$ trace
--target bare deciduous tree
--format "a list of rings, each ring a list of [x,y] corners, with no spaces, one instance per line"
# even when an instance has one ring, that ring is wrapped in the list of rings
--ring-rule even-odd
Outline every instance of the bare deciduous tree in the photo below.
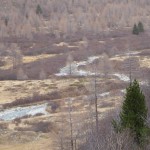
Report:
[[[21,0],[23,1],[16,0],[14,6],[13,1],[5,0],[5,2],[2,2],[0,10],[0,18],[2,18],[0,22],[1,27],[0,33],[1,37],[5,37],[13,35],[19,35],[23,36],[27,33],[30,37],[29,33],[37,33],[42,32],[46,33],[47,32],[55,34],[55,31],[58,31],[64,35],[71,35],[78,32],[85,34],[91,33],[94,34],[99,34],[103,30],[113,29],[133,26],[134,23],[142,19],[142,20],[146,27],[150,26],[149,25],[149,18],[143,17],[149,10],[150,4],[148,0],[136,1],[132,1],[120,0],[118,1],[112,0],[110,4],[110,0],[92,0],[94,1],[88,0],[83,0],[80,2],[77,0],[68,1],[66,0],[58,0],[57,2],[53,0],[43,1],[39,0],[33,1],[35,0]],[[35,5],[36,7],[39,3],[43,11],[41,15],[37,15]],[[132,9],[136,6],[137,9]],[[5,22],[7,17],[7,23]],[[124,10],[124,13],[121,11]]]
[[[124,68],[127,72],[128,76],[129,74],[130,83],[136,78],[138,78],[140,74],[140,67],[139,58],[135,56],[134,57],[134,52],[131,52],[130,48],[128,46],[127,53],[128,57],[125,61],[124,64]]]
[[[27,80],[28,78],[28,77],[25,73],[25,71],[21,68],[19,68],[17,72],[17,80]]]
[[[69,68],[68,67],[69,71],[68,69],[69,73],[70,76],[73,75],[73,64],[72,66],[73,61],[73,57],[70,53],[67,58],[67,65]]]

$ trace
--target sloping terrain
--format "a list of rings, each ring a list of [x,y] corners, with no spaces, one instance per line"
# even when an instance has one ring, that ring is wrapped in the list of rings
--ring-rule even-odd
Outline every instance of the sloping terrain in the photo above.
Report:
[[[112,39],[112,33],[106,38],[88,40],[88,45],[85,50],[85,45],[83,44],[83,50],[76,47],[72,53],[68,52],[62,52],[53,56],[40,55],[35,56],[27,62],[24,61],[22,66],[30,80],[9,80],[0,81],[1,85],[0,87],[1,97],[0,101],[1,107],[0,118],[1,134],[0,138],[1,139],[0,149],[11,149],[18,150],[24,147],[27,149],[35,149],[39,150],[46,149],[54,149],[59,148],[62,119],[63,118],[63,123],[65,127],[64,132],[65,138],[67,139],[69,135],[69,124],[68,120],[70,103],[71,100],[72,113],[73,121],[85,123],[89,115],[89,109],[94,110],[94,104],[92,101],[92,108],[89,107],[89,103],[93,100],[93,81],[96,73],[97,77],[98,93],[97,91],[99,117],[102,118],[110,111],[120,107],[122,102],[125,89],[129,82],[129,77],[128,60],[130,57],[134,60],[135,58],[136,66],[133,62],[133,69],[138,66],[138,69],[133,70],[132,76],[138,78],[142,86],[147,84],[146,80],[144,77],[144,73],[149,70],[149,61],[150,57],[149,48],[149,43],[142,45],[143,38],[148,41],[149,36],[145,33],[144,33],[138,37],[128,33],[125,38],[116,37]],[[37,80],[31,80],[39,78],[35,70],[40,69],[38,61],[41,61],[41,69],[44,69],[47,75],[47,79]],[[83,136],[78,133],[83,127],[75,123],[74,124],[74,135]],[[62,46],[75,45],[75,43],[79,43],[78,39],[72,43],[65,44],[60,42],[56,45],[58,48]],[[130,44],[130,52],[126,48],[128,43],[125,43],[126,39],[130,37],[132,41]],[[1,71],[9,74],[12,67],[11,65],[9,71],[3,67]],[[36,75],[35,77],[29,70],[29,66]],[[17,139],[13,141],[10,137],[14,137]],[[49,69],[54,68],[54,70],[49,72]],[[26,60],[27,56],[23,56],[24,60]],[[58,62],[62,59],[64,59],[62,63]],[[94,65],[97,68],[95,73]],[[142,43],[139,45],[135,43]],[[91,46],[93,43],[93,49]],[[24,67],[28,67],[25,70]],[[30,73],[32,77],[30,79]]]
[[[62,143],[64,143],[66,150],[70,150],[70,143],[72,139],[79,145],[86,140],[85,134],[88,130],[89,122],[95,124],[95,94],[97,98],[99,121],[109,114],[118,113],[122,104],[125,91],[131,79],[138,79],[143,92],[150,82],[148,80],[150,69],[150,49],[149,10],[150,2],[147,0],[126,1],[128,0],[69,0],[0,0],[0,150],[55,150],[62,149]],[[133,24],[142,21],[145,31],[137,35],[132,35],[132,30]]]

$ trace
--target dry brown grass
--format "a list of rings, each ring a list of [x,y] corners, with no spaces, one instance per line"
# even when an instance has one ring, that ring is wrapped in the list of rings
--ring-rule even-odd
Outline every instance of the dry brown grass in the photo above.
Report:
[[[42,81],[38,80],[29,80],[27,81],[0,81],[0,92],[1,98],[0,103],[5,103],[10,102],[16,99],[25,97],[32,96],[33,93],[36,92],[43,94],[47,93],[53,90],[53,89],[52,87],[51,89],[51,84],[53,88],[54,86],[54,83],[53,85],[52,80],[46,80]],[[57,87],[57,83],[55,86]]]
[[[23,63],[25,64],[30,63],[43,59],[50,58],[56,56],[56,54],[40,54],[42,55],[32,56],[24,56],[23,59]],[[0,69],[6,70],[11,68],[12,67],[12,63],[11,59],[13,58],[10,57],[5,57],[3,58],[5,63],[4,65],[0,67]]]
[[[36,61],[40,59],[43,59],[53,57],[57,55],[55,54],[40,54],[42,55],[32,56],[24,56],[23,59],[23,63],[28,63]]]
[[[78,95],[81,95],[87,91],[84,91],[84,87],[82,82],[84,82],[84,79],[81,83],[81,79],[73,78],[59,78],[61,79],[57,79],[37,80],[18,81],[0,81],[0,100],[0,104],[9,103],[10,103],[16,100],[17,99],[23,99],[27,98],[32,97],[34,93],[38,93],[38,95],[46,95],[49,93],[57,91],[55,90],[59,91],[62,97],[66,97],[70,96],[75,97]],[[51,100],[55,98],[51,97]],[[47,100],[49,99],[44,99]],[[42,98],[41,100],[43,100]]]
[[[140,59],[140,63],[141,67],[143,67],[150,68],[150,57],[143,57],[145,58]]]
[[[41,137],[36,140],[35,139],[27,142],[22,142],[18,141],[17,143],[9,142],[11,143],[3,143],[0,145],[0,149],[14,150],[18,150],[22,149],[29,150],[44,150],[42,149],[49,150],[54,150],[53,146],[53,142],[56,140],[54,134],[53,136],[53,132],[56,130],[52,128],[48,134],[48,136],[45,132]],[[60,120],[61,116],[69,117],[68,116],[68,103],[64,103],[67,102],[67,99],[62,99],[61,102],[64,101],[65,101],[63,104],[63,112],[62,110],[50,115],[46,116],[38,116],[35,118],[27,118],[23,119],[17,128],[15,127],[13,127],[13,131],[15,129],[21,131],[18,129],[24,129],[28,130],[30,127],[30,129],[35,126],[35,130],[36,129],[38,122],[44,121],[45,122],[50,119],[55,125],[56,127],[60,126]],[[81,95],[80,97],[76,97],[73,102],[73,114],[72,112],[73,117],[79,118],[85,114],[87,113],[87,109],[84,109],[85,102],[82,97]],[[101,103],[100,107],[98,109],[101,115],[99,116],[103,116],[103,114],[104,114],[115,107],[115,103],[112,98],[109,96],[101,99],[99,99],[99,103]],[[69,86],[71,85],[70,82],[71,81],[73,80],[74,86],[78,86],[79,81],[78,79],[65,79],[67,80],[62,80],[55,82],[57,83],[61,83],[59,86],[63,85],[63,83],[65,83],[64,86],[63,87]],[[24,130],[20,132],[21,136],[21,139],[25,139],[28,137],[29,140],[32,136],[28,135],[27,137],[24,137],[23,132],[30,132]],[[119,97],[113,97],[116,101],[119,101]],[[9,141],[7,136],[4,138],[3,136],[3,140],[7,140]],[[40,125],[40,131],[41,129],[43,133],[43,123],[42,125],[42,129]],[[65,121],[65,126],[68,127],[68,123],[66,122]],[[37,138],[38,136],[38,134],[34,133]],[[68,89],[67,92],[70,92]],[[84,82],[83,78],[82,81],[83,82]],[[63,82],[63,81],[65,81],[67,82]],[[34,132],[34,127],[33,130]],[[104,100],[104,104],[103,102]]]
[[[20,143],[16,144],[15,143],[13,144],[0,144],[0,149],[3,150],[22,150],[20,149],[27,150],[51,150],[49,149],[53,150],[53,146],[52,141],[53,135],[49,133],[50,136],[48,136],[45,138],[40,138],[34,141],[31,141],[27,143],[18,144]]]

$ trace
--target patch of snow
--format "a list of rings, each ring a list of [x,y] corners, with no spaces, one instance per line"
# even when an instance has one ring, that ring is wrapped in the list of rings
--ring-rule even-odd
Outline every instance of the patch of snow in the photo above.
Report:
[[[70,48],[78,48],[79,46],[68,45],[67,47]]]
[[[130,55],[133,56],[135,56],[141,53],[142,52],[137,51],[133,51],[131,52],[124,53],[118,54],[116,54],[115,57],[124,57],[125,58]]]
[[[80,70],[79,71],[78,67],[83,66],[85,66],[92,63],[96,60],[100,58],[99,56],[93,56],[89,57],[87,61],[74,62],[70,65],[64,66],[66,67],[61,68],[59,73],[55,74],[57,76],[65,76],[70,75],[70,67],[71,69],[71,74],[75,76],[84,76],[91,75],[95,74],[88,71]]]
[[[33,116],[39,113],[46,114],[44,115],[48,114],[46,111],[47,104],[43,104],[41,105],[32,106],[24,107],[19,107],[6,110],[0,112],[0,120],[10,121],[15,119],[18,118],[23,117],[29,115]]]
[[[68,43],[62,42],[58,44],[53,44],[59,47],[66,46],[68,46]]]
[[[129,77],[123,74],[115,73],[116,74],[112,74],[117,77],[122,81],[129,82],[130,81]]]
[[[103,41],[99,41],[99,43],[100,43],[102,44],[107,42]]]
[[[86,41],[80,41],[77,43],[82,44],[86,44],[88,42]]]
[[[100,58],[99,56],[93,56],[89,57],[87,62],[90,63],[92,63],[96,60]]]
[[[79,62],[76,62],[76,66],[78,67],[87,65],[87,61],[83,61]]]
[[[138,51],[134,51],[126,53],[126,55],[136,55],[142,53]]]
[[[111,95],[110,94],[110,92],[104,92],[106,93],[99,94],[98,97],[103,97]]]
[[[140,85],[148,86],[149,84],[149,82],[147,81],[142,81],[141,80]]]
[[[122,89],[121,92],[124,93],[126,92],[126,89]]]
[[[94,62],[96,60],[100,58],[99,56],[93,56],[89,57],[87,61],[76,62],[77,67],[84,66],[88,64],[90,64]]]

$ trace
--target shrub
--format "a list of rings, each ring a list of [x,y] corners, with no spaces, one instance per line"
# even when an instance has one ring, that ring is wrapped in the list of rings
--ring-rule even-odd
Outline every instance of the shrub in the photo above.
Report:
[[[139,33],[139,32],[138,28],[136,24],[134,24],[133,31],[132,33],[136,35],[140,34]]]
[[[21,118],[17,118],[12,121],[16,124],[17,127],[21,122]]]
[[[42,10],[40,5],[38,3],[36,10],[36,14],[40,15],[41,13],[42,15]]]
[[[51,106],[51,111],[54,113],[59,106],[57,103],[52,103]]]
[[[45,122],[41,121],[36,123],[32,123],[28,124],[31,126],[29,127],[16,127],[15,130],[22,131],[31,131],[36,132],[49,133],[50,132],[52,128],[52,124],[49,122]]]
[[[1,60],[0,61],[0,67],[4,66],[5,64],[5,62]]]
[[[138,31],[140,32],[144,32],[144,27],[142,22],[139,22],[138,25]]]
[[[33,96],[31,97],[21,98],[14,101],[10,103],[7,103],[2,106],[5,108],[13,107],[15,106],[26,105],[39,102],[43,101],[48,100],[60,99],[61,97],[61,96],[58,91],[55,91],[44,95],[40,94],[36,93],[38,92],[33,93]]]

